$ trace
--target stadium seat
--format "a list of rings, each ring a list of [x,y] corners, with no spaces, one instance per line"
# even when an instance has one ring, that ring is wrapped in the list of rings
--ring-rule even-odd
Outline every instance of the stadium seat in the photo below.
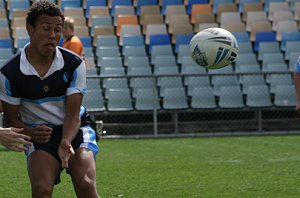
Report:
[[[220,88],[219,102],[218,105],[221,108],[243,108],[244,106],[242,93],[240,88],[239,85],[234,85],[236,86],[224,86]]]
[[[250,36],[248,32],[244,31],[245,32],[232,32],[232,33],[235,37],[238,43],[245,42],[250,42]]]
[[[214,79],[213,85],[214,91],[214,95],[219,96],[220,94],[221,87],[226,86],[235,86],[239,84],[238,81],[237,76],[235,75],[216,75]]]
[[[149,45],[150,41],[150,35],[164,35],[168,34],[167,29],[167,28],[166,24],[148,24],[146,28],[145,39],[145,44]]]
[[[87,111],[92,112],[96,112],[103,111],[105,110],[104,101],[101,89],[96,89],[98,90],[88,90],[83,98],[83,104],[87,109]]]
[[[142,30],[143,34],[146,34],[147,30],[147,25],[150,24],[165,24],[163,15],[159,13],[160,14],[147,14],[142,17],[144,18],[140,18],[140,23],[142,26]]]
[[[115,11],[113,16],[114,22],[114,26],[118,25],[117,24],[119,14],[120,15],[135,15],[135,8],[133,6],[125,5],[116,5],[115,7]]]
[[[189,45],[190,41],[194,35],[195,34],[179,34],[177,35],[176,36],[175,51],[176,55],[179,51],[180,44],[181,45]]]
[[[207,3],[209,4],[193,4],[192,7],[192,11],[190,15],[191,16],[190,21],[191,19],[191,24],[195,24],[196,20],[195,20],[198,13],[213,13],[212,9],[211,4]]]
[[[250,41],[248,42],[240,42],[238,43],[239,49],[238,53],[240,54],[241,53],[252,53],[254,52],[253,47],[251,42]]]
[[[168,55],[166,56],[173,55],[174,55],[173,50],[171,45],[155,45],[152,47],[152,51],[150,56],[151,62],[151,64],[154,64],[155,58],[157,56]]]
[[[132,111],[133,109],[132,101],[129,88],[125,89],[109,89],[108,95],[107,108],[108,111]]]
[[[176,15],[180,18],[180,16],[188,16],[186,17],[190,16],[186,13],[186,9],[184,5],[182,4],[179,4],[175,5],[168,5],[166,8],[165,19],[165,23],[168,24],[169,24],[170,20],[170,18],[172,15]],[[179,19],[180,20],[182,21],[182,19]]]
[[[144,36],[142,35],[123,35],[123,47],[128,46],[141,46],[145,45]]]
[[[128,69],[132,67],[134,68],[135,67],[149,67],[150,69],[150,64],[149,57],[147,56],[131,56],[129,57],[128,58],[128,66],[127,64]]]
[[[298,52],[291,52],[289,56],[289,62],[288,60],[289,64],[288,68],[289,66],[289,71],[294,71],[295,69],[295,65],[300,55],[300,53]]]
[[[116,6],[133,6],[132,1],[130,0],[111,0],[111,16],[115,16],[115,10]]]
[[[245,20],[246,24],[246,29],[248,32],[251,31],[252,24],[257,22],[258,21],[268,21],[267,14],[266,12],[262,11],[250,11],[247,13],[246,22]]]
[[[280,85],[276,87],[274,95],[274,105],[278,107],[295,107],[295,106],[297,102],[296,100],[297,98],[294,85]]]
[[[187,86],[187,95],[192,97],[193,96],[193,92],[195,88],[202,87],[209,87],[211,88],[210,84],[210,80],[208,76],[186,76],[184,79],[184,85]]]
[[[171,42],[169,34],[152,34],[154,35],[149,35],[149,40],[148,53],[151,54],[152,52],[152,50],[153,46],[160,45],[171,45]]]
[[[162,0],[161,7],[161,13],[164,15],[166,15],[166,11],[168,6],[173,5],[183,5],[183,4],[182,0]]]
[[[237,23],[242,22],[241,16],[239,12],[235,11],[236,12],[222,12],[220,16],[220,27],[224,27],[226,24],[227,23],[231,23],[235,22]]]
[[[249,2],[245,2],[244,5],[244,11],[242,13],[242,17],[243,21],[246,21],[247,16],[249,11],[263,11],[263,4],[260,2],[255,3]]]
[[[300,32],[282,32],[281,46],[280,46],[282,51],[285,51],[286,46],[286,42],[289,41],[300,41]]]
[[[137,15],[119,15],[118,17],[116,31],[117,36],[121,36],[121,26],[126,24],[127,25],[139,25]]]
[[[231,0],[222,1],[222,0],[218,3],[217,2],[213,4],[213,12],[215,16],[216,14],[216,20],[219,24],[220,20],[221,13],[226,12],[234,12],[238,11],[236,3]]]
[[[128,58],[132,56],[139,56],[143,57],[147,56],[146,47],[144,46],[126,46],[124,47],[123,48],[123,52],[122,52],[124,59],[124,65],[127,66],[128,64]]]
[[[254,46],[254,50],[256,53],[259,52],[259,43],[262,42],[276,42],[276,33],[274,32],[256,32],[255,37]]]
[[[241,81],[242,88],[242,92],[243,94],[247,94],[248,92],[248,88],[249,86],[260,85],[258,86],[262,85],[266,85],[267,86],[264,76],[261,74],[254,74],[256,75],[250,74],[252,75],[243,75],[242,78],[242,83]]]
[[[277,22],[276,39],[277,41],[281,41],[282,40],[282,36],[283,32],[299,32],[298,30],[298,26],[296,21],[279,21]]]
[[[276,88],[281,85],[293,85],[293,81],[292,76],[291,74],[272,74],[270,77],[270,83],[269,81],[270,89],[270,93],[274,94],[276,92]]]
[[[121,27],[119,39],[119,45],[122,46],[123,46],[124,40],[124,36],[129,35],[141,35],[141,30],[140,25],[134,24],[124,24],[126,25],[121,25]]]
[[[0,48],[8,48],[12,49],[13,46],[12,43],[11,39],[7,38],[1,38],[0,41]]]
[[[85,16],[87,20],[88,18],[88,26],[91,27],[92,23],[91,23],[93,15],[94,16],[110,16],[109,9],[107,6],[90,6],[86,8]],[[96,1],[99,2],[101,1]]]
[[[285,60],[289,60],[290,56],[291,53],[300,52],[300,41],[287,41],[286,44],[285,53],[284,58],[285,56]]]
[[[185,45],[179,45],[177,53],[177,63],[180,64],[182,63],[182,57],[185,56],[190,56],[189,49],[189,45],[187,44]]]
[[[198,32],[199,30],[199,26],[200,24],[211,23],[217,23],[216,19],[215,14],[214,14],[210,12],[208,13],[197,13],[196,17],[195,18],[194,28],[194,32]]]
[[[267,21],[258,21],[254,23],[251,26],[250,37],[250,41],[254,42],[255,40],[256,42],[256,36],[258,32],[272,32],[272,29],[271,22]]]
[[[274,13],[278,11],[289,11],[289,3],[287,2],[281,1],[283,2],[270,2],[269,7],[269,9],[267,13],[268,13],[268,19],[271,21],[273,21]]]
[[[279,42],[275,41],[265,42],[266,41],[261,41],[260,43],[259,41],[258,54],[258,60],[261,61],[264,53],[276,53],[281,52],[280,47],[280,46]]]
[[[191,99],[191,108],[196,109],[213,109],[217,108],[217,106],[213,90],[211,87],[195,87],[192,92]]]
[[[163,108],[167,110],[186,109],[188,108],[187,98],[183,87],[178,87],[174,88],[166,88],[164,92],[163,103]]]
[[[152,88],[138,88],[136,92],[135,103],[135,109],[140,111],[149,110],[160,109],[159,96],[158,98],[157,90],[155,90]]]
[[[136,8],[136,15],[140,16],[141,11],[141,7],[144,6],[158,5],[158,1],[156,0],[136,0],[136,6],[135,4]]]
[[[249,85],[248,88],[246,96],[246,106],[250,108],[257,108],[270,107],[272,106],[271,99],[268,87],[267,85]]]
[[[241,13],[243,13],[245,9],[244,6],[246,3],[258,3],[261,1],[257,0],[240,0],[238,6],[238,11]]]
[[[294,19],[294,13],[293,15],[292,11],[286,10],[288,11],[276,11],[273,13],[273,17],[272,28],[274,31],[277,31],[277,26],[279,21],[293,21]]]
[[[98,35],[96,38],[96,47],[101,47],[99,46],[106,47],[119,47],[118,43],[118,39],[116,35]]]

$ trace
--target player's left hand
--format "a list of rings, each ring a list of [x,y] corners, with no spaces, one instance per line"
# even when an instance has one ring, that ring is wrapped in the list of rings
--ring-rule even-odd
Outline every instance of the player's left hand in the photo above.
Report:
[[[75,154],[75,153],[71,144],[70,141],[66,140],[67,139],[62,139],[60,144],[59,146],[58,153],[59,151],[59,156],[62,162],[62,168],[68,168],[68,163],[71,156]]]

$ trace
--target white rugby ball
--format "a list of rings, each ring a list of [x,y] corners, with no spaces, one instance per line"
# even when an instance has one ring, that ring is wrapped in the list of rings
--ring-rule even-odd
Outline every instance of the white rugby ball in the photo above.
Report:
[[[193,36],[189,44],[189,48],[190,54],[194,61],[199,65],[208,69],[218,69],[229,65],[234,62],[237,56],[238,50],[238,44],[236,39],[233,34],[226,30],[222,28],[209,28],[199,32]]]

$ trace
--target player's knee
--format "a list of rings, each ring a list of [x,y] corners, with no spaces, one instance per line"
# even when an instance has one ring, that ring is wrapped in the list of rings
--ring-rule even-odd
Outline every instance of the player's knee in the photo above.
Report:
[[[41,197],[41,195],[45,196],[46,197],[51,197],[52,192],[53,188],[53,186],[48,184],[45,182],[37,182],[33,184],[32,185],[32,193],[33,197]]]
[[[74,181],[74,186],[76,186],[76,188],[80,191],[87,192],[91,191],[95,191],[96,187],[95,182],[96,181],[87,175],[80,179],[76,179],[78,180]]]

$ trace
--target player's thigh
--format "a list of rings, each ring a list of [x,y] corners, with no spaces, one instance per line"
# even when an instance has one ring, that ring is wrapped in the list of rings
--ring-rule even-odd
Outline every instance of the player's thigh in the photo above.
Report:
[[[68,170],[74,181],[79,180],[85,177],[89,178],[91,180],[95,180],[96,169],[95,160],[94,156],[92,151],[86,148],[78,148],[77,150],[76,148],[75,155],[70,159],[69,164],[69,168]]]
[[[51,184],[54,184],[54,182],[57,178],[61,170],[61,168],[59,162],[52,156],[48,153],[44,151],[40,150],[38,150],[31,153],[28,157],[28,172],[31,182],[32,183],[43,182]]]

